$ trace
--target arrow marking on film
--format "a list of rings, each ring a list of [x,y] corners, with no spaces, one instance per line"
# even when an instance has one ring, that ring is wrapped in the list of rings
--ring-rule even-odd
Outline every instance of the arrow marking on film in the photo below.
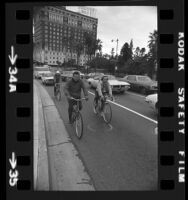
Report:
[[[10,159],[9,160],[10,163],[12,168],[15,169],[17,162],[15,158],[15,154],[16,153],[12,152],[12,158]]]
[[[14,65],[16,61],[17,57],[17,54],[14,55],[15,51],[14,53],[14,48],[15,47],[11,46],[11,55],[9,55],[9,58],[12,65]]]

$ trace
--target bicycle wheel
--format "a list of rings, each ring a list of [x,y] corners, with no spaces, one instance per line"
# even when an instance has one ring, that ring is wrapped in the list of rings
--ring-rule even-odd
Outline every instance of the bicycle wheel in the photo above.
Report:
[[[106,102],[104,106],[103,113],[104,111],[104,120],[107,124],[111,122],[112,116],[112,112],[110,104]]]
[[[98,114],[98,107],[96,103],[96,100],[94,98],[93,105],[93,110],[95,114]]]
[[[77,139],[81,139],[81,138],[83,134],[83,122],[82,115],[79,113],[78,112],[76,118],[75,122],[75,126],[76,136],[79,138]]]
[[[57,95],[57,91],[55,90],[54,90],[54,95],[55,99]]]

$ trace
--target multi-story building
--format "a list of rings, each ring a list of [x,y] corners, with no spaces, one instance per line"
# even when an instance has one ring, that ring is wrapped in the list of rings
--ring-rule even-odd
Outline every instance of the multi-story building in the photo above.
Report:
[[[69,60],[73,59],[76,63],[80,65],[84,65],[88,60],[88,56],[86,52],[86,49],[84,37],[85,32],[89,33],[95,40],[97,37],[97,29],[98,19],[75,12],[66,9],[65,6],[46,6],[44,7],[38,7],[34,9],[34,46],[33,59],[38,62],[45,63],[51,65],[56,65],[60,62],[61,63],[67,62]],[[78,44],[84,47],[80,53],[77,48]]]

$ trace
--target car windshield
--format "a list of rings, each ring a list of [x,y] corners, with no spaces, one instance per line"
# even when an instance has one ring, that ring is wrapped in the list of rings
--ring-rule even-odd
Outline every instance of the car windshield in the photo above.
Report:
[[[94,79],[96,80],[98,80],[102,77],[100,76],[95,76]]]
[[[111,75],[108,75],[108,80],[116,80],[115,76]]]
[[[42,76],[48,77],[52,77],[54,75],[51,73],[47,73]]]
[[[152,81],[151,80],[149,77],[145,76],[139,76],[137,77],[139,81],[146,82]]]

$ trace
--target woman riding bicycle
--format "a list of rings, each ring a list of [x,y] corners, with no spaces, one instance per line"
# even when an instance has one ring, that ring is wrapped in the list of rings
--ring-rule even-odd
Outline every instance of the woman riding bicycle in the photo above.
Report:
[[[98,102],[100,99],[101,103],[101,116],[105,115],[104,114],[103,112],[104,106],[104,94],[108,94],[111,98],[113,101],[112,91],[111,87],[108,81],[108,76],[106,76],[104,75],[98,83],[97,86],[95,93],[95,100],[96,104],[94,110],[95,114],[96,113],[96,109],[98,105]]]

